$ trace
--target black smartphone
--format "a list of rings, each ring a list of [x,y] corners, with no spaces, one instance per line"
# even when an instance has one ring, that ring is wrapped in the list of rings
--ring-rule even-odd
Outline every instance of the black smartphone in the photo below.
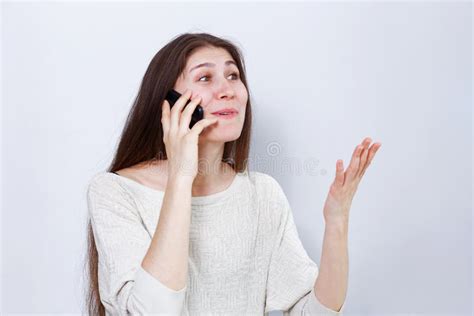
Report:
[[[204,111],[202,107],[198,104],[195,109],[192,115],[189,127],[191,129],[199,120],[203,119],[204,115]],[[169,90],[166,96],[166,100],[170,103],[170,108],[174,105],[177,100],[181,97],[180,93],[173,89],[172,89],[170,90]],[[192,101],[189,99],[186,104],[185,107]]]

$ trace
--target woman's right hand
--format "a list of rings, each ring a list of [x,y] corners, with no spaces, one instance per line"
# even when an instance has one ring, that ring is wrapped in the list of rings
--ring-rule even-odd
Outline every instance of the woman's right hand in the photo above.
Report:
[[[185,105],[191,96],[192,91],[188,89],[176,102],[171,109],[168,101],[166,99],[162,104],[162,116],[161,121],[163,128],[163,141],[165,146],[168,163],[168,179],[177,177],[193,181],[197,174],[198,170],[198,139],[201,132],[208,126],[217,122],[217,118],[199,120],[191,129],[189,127],[192,114],[194,110],[201,100],[201,97],[195,97],[185,108]]]

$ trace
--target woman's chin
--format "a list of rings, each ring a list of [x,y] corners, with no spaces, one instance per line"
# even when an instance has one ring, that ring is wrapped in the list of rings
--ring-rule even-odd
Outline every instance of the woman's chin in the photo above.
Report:
[[[224,143],[228,142],[233,141],[239,138],[241,133],[241,129],[231,129],[229,128],[225,129],[216,127],[215,129],[207,131],[207,133],[204,133],[204,130],[200,135],[200,141],[202,141]]]

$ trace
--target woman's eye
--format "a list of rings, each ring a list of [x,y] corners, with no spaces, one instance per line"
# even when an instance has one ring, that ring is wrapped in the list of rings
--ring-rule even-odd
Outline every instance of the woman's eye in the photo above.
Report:
[[[233,76],[236,78],[233,80],[238,80],[239,78],[239,74],[237,73],[233,73],[228,76]],[[208,81],[206,80],[204,81],[200,79],[205,78],[209,78],[212,76],[204,75],[206,76],[202,76],[197,80],[203,82],[204,82]]]

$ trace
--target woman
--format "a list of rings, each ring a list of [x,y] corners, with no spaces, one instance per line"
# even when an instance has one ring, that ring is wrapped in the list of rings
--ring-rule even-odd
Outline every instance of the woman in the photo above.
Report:
[[[228,41],[206,33],[187,34],[176,37],[155,55],[146,72],[137,97],[129,115],[114,159],[108,171],[95,175],[88,185],[89,227],[89,265],[90,283],[88,306],[90,315],[152,314],[175,315],[216,314],[261,315],[273,310],[282,310],[291,315],[341,315],[347,280],[347,258],[343,256],[346,243],[340,239],[332,244],[342,259],[331,261],[331,253],[323,254],[327,267],[318,279],[318,267],[309,257],[300,242],[288,201],[281,187],[275,179],[265,173],[247,171],[251,125],[251,105],[243,60],[239,49]],[[349,207],[358,181],[351,181],[351,187],[344,183],[348,176],[359,180],[380,145],[368,147],[367,138],[354,154],[348,172],[343,172],[342,161],[338,161],[336,177],[324,209],[325,221],[346,228]],[[205,117],[190,128],[191,114],[199,103],[204,109]],[[183,94],[171,109],[164,97],[171,88]],[[338,282],[331,286],[331,276]]]

